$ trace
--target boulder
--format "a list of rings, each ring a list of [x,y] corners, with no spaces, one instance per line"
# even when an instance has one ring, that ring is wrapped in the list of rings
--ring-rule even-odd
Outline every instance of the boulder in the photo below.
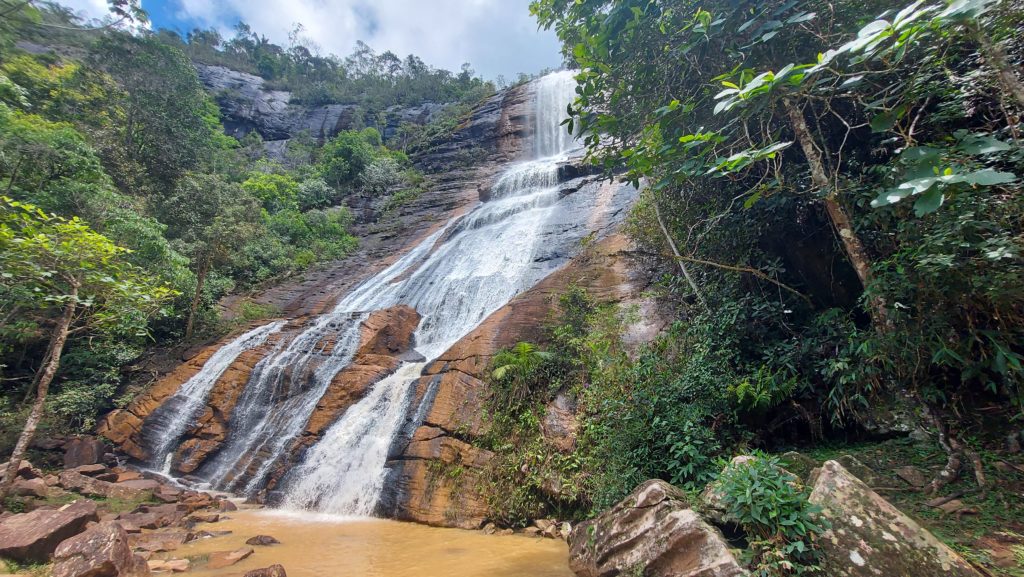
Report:
[[[250,546],[232,551],[222,551],[210,553],[207,569],[221,569],[235,564],[251,555],[254,551]]]
[[[75,471],[68,470],[59,473],[59,484],[64,488],[86,496],[93,496],[126,500],[144,500],[152,495],[152,491],[136,488],[126,484],[112,483],[84,475]]]
[[[121,483],[122,482],[129,481],[138,480],[142,479],[142,475],[136,471],[125,471],[116,473],[116,478],[115,482]]]
[[[87,476],[96,477],[108,472],[107,467],[102,464],[88,464],[72,468],[74,471]]]
[[[210,523],[214,523],[219,522],[221,516],[217,513],[194,513],[188,517],[188,520],[193,522]]]
[[[719,531],[705,522],[690,508],[682,491],[660,480],[649,480],[638,487],[626,498],[596,518],[577,525],[570,533],[570,567],[579,577],[612,577],[620,575],[643,575],[647,577],[732,577],[748,575],[733,556]]]
[[[914,466],[909,465],[899,467],[894,470],[895,474],[902,480],[913,487],[918,488],[924,487],[929,484],[930,479],[927,474],[920,469]]]
[[[269,567],[252,570],[245,573],[243,577],[287,577],[286,571],[282,565],[276,564]]]
[[[40,478],[34,478],[28,479],[20,478],[16,478],[11,488],[12,493],[17,496],[44,498],[48,496],[49,488],[44,480]]]
[[[222,512],[228,512],[237,511],[238,509],[237,505],[233,502],[227,499],[223,499],[218,501],[218,510]]]
[[[64,446],[65,451],[64,456],[64,469],[72,469],[86,465],[92,465],[102,463],[106,448],[102,441],[94,437],[80,437],[69,440]]]
[[[132,534],[129,535],[129,543],[133,550],[140,550],[150,552],[164,552],[176,550],[187,541],[189,534],[184,532],[155,532]]]
[[[16,478],[27,479],[37,478],[42,476],[40,472],[32,466],[30,462],[26,460],[21,460],[16,474]],[[6,474],[7,468],[9,466],[10,460],[0,464],[0,474]]]
[[[54,552],[63,541],[81,532],[89,522],[98,522],[96,503],[86,500],[79,500],[56,510],[37,510],[24,514],[10,516],[0,523],[0,557],[26,562],[48,562]]]
[[[130,480],[116,482],[116,487],[135,489],[141,491],[151,491],[155,492],[159,490],[162,485],[157,481],[149,479],[132,479]]]
[[[55,551],[55,562],[52,572],[52,577],[126,577],[130,575],[137,575],[136,563],[128,543],[128,536],[118,523],[106,522],[92,526],[82,533],[63,541]]]
[[[248,539],[245,543],[249,545],[266,546],[277,544],[280,544],[280,541],[273,537],[268,535],[258,535]]]
[[[834,577],[876,577],[880,575],[908,577],[933,577],[939,575],[951,577],[981,577],[980,573],[955,552],[872,490],[836,461],[827,461],[811,478],[812,491],[809,500],[822,508],[822,516],[832,525],[819,540],[822,552],[821,564],[824,574]]]

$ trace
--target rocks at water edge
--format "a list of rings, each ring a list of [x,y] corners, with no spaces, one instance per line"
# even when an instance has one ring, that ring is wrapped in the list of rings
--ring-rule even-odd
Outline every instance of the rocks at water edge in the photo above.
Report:
[[[52,577],[121,577],[149,575],[148,566],[143,562],[139,562],[132,552],[128,540],[128,535],[121,526],[114,522],[104,522],[93,526],[80,534],[63,541],[54,554],[55,562],[52,572]]]
[[[836,461],[827,461],[811,478],[812,491],[809,500],[822,508],[822,515],[832,525],[819,541],[822,551],[821,563],[825,574],[831,577],[875,577],[879,576],[930,577],[941,575],[951,577],[980,577],[982,575],[951,549],[875,492]]]
[[[288,577],[283,566],[279,564],[275,564],[270,567],[252,570],[245,573],[243,577]]]
[[[264,546],[268,546],[276,544],[280,544],[280,541],[273,537],[268,535],[258,535],[248,539],[245,543],[248,545]]]
[[[596,518],[577,525],[570,534],[570,568],[580,577],[613,577],[619,575],[643,574],[647,577],[734,577],[748,574],[733,556],[720,532],[702,519],[689,505],[682,491],[660,480],[651,480],[642,484],[623,500]]]
[[[0,522],[0,557],[26,562],[48,562],[56,549],[64,540],[81,532],[89,522],[98,522],[96,503],[86,500],[79,500],[56,510],[39,509],[28,513],[10,516]]]
[[[246,547],[231,551],[220,551],[210,553],[207,569],[220,569],[231,566],[248,557],[253,554],[254,550],[250,547]]]

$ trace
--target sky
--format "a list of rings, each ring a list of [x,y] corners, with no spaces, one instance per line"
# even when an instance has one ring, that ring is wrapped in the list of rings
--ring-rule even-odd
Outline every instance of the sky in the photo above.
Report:
[[[402,57],[413,53],[432,66],[457,71],[464,62],[470,62],[477,73],[490,80],[500,75],[512,80],[520,72],[533,73],[560,65],[559,44],[553,32],[539,31],[528,10],[529,0],[142,0],[142,6],[149,14],[154,28],[167,28],[183,33],[194,28],[217,27],[226,38],[233,35],[233,27],[240,19],[276,44],[287,45],[289,32],[297,22],[303,25],[305,38],[319,47],[322,54],[332,53],[343,56],[351,52],[357,40],[362,40],[378,52],[390,50]],[[106,0],[59,0],[65,5],[91,18],[106,15]]]

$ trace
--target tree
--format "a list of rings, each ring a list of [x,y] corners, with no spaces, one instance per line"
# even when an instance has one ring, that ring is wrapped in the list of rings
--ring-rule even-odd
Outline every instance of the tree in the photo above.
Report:
[[[150,37],[115,33],[106,35],[92,48],[91,65],[106,71],[118,82],[125,94],[120,103],[123,110],[123,121],[118,123],[115,147],[108,153],[108,164],[129,165],[111,172],[120,185],[136,185],[149,180],[167,186],[187,171],[196,168],[213,148],[215,133],[220,129],[215,106],[211,107],[209,97],[204,90],[190,61],[180,50]]]
[[[169,235],[181,245],[184,252],[190,256],[196,277],[196,284],[186,323],[185,338],[191,338],[205,283],[210,271],[228,260],[232,253],[242,247],[253,237],[259,234],[263,228],[259,204],[243,187],[226,182],[215,175],[189,174],[179,180],[172,194],[165,200],[162,210],[163,217],[169,228]]]
[[[36,396],[25,425],[10,458],[10,464],[0,483],[0,497],[5,496],[16,475],[18,466],[42,418],[49,388],[60,366],[61,356],[69,336],[83,333],[134,336],[145,334],[147,319],[161,312],[163,303],[175,294],[124,260],[128,251],[93,230],[77,218],[67,219],[47,214],[32,205],[0,196],[0,281],[4,294],[14,301],[7,305],[28,314],[40,315],[49,326],[49,339],[41,365],[32,383]]]

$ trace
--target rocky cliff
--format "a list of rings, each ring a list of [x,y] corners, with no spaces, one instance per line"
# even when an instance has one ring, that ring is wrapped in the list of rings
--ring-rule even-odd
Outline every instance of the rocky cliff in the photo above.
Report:
[[[476,493],[476,481],[491,456],[474,444],[485,428],[480,408],[487,392],[483,379],[491,357],[498,350],[521,340],[536,340],[555,296],[573,283],[586,287],[603,300],[636,302],[646,282],[627,257],[627,241],[614,230],[626,210],[620,185],[603,181],[571,161],[558,170],[558,198],[576,196],[582,204],[597,202],[608,208],[600,220],[586,223],[599,240],[551,275],[495,313],[426,368],[414,387],[403,431],[390,450],[386,488],[379,511],[389,516],[437,525],[474,527],[487,517],[486,507]],[[435,170],[435,186],[383,223],[359,225],[360,249],[354,256],[322,267],[256,296],[255,301],[276,306],[289,321],[267,341],[239,355],[214,384],[202,413],[186,434],[170,462],[172,473],[186,477],[216,456],[229,433],[232,412],[256,365],[282,343],[290,340],[357,285],[390,264],[452,217],[466,212],[487,196],[498,172],[508,163],[524,157],[534,126],[526,85],[501,92],[481,104],[449,140],[434,148],[420,163]],[[420,315],[408,306],[376,311],[361,323],[359,347],[351,363],[334,378],[289,451],[277,461],[260,494],[270,497],[283,475],[343,412],[414,353],[412,336]],[[231,336],[197,351],[122,411],[111,413],[99,430],[135,460],[150,461],[147,421],[170,409],[167,402]],[[289,108],[286,96],[265,90],[255,81],[230,72],[206,70],[203,74],[208,85],[226,84],[240,78],[240,92],[247,94],[229,114],[241,130],[267,130],[267,134],[288,135],[296,127],[320,122],[325,134],[337,129],[340,109],[324,108],[312,115],[309,109]],[[562,399],[551,406],[552,433],[570,446],[573,432],[571,404]],[[453,464],[461,465],[467,473],[457,478],[438,478],[437,471]],[[483,152],[482,159],[470,165],[455,161],[470,149]],[[330,355],[334,343],[327,342],[319,350],[322,359]],[[569,254],[541,254],[535,258],[564,260]],[[245,480],[252,470],[236,470],[231,474]],[[657,327],[638,327],[636,332],[641,337]]]

